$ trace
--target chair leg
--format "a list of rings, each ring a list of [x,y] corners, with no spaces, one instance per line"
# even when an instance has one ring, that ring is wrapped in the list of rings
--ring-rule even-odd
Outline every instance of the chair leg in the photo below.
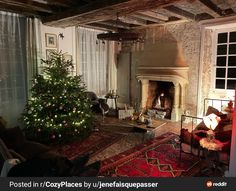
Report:
[[[198,158],[200,158],[201,148],[202,147],[198,146]]]
[[[179,160],[179,164],[181,162],[182,152],[182,143],[180,143],[180,149]]]

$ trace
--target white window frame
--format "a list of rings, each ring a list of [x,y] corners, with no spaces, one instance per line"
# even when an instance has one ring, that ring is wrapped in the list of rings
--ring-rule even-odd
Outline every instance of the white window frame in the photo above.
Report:
[[[217,57],[218,35],[219,33],[223,33],[236,32],[236,27],[232,27],[234,28],[225,28],[217,29],[214,31],[213,38],[213,55],[212,53],[213,58],[213,62],[212,79],[212,88],[214,91],[215,92],[219,94],[231,94],[235,91],[230,89],[226,89],[228,87],[224,87],[226,88],[224,89],[219,89],[215,87],[216,79],[216,74],[217,64],[216,66]],[[227,56],[226,61],[228,65],[228,53],[227,51],[226,58]],[[230,43],[229,42],[229,37],[227,41],[227,45],[227,47]],[[228,67],[229,66],[226,66],[226,71]],[[224,78],[227,80],[230,78]],[[232,44],[236,44],[236,42],[235,42]],[[232,54],[235,56],[236,56],[236,54]],[[222,44],[226,44],[226,43],[222,43]],[[235,67],[236,69],[236,66]]]

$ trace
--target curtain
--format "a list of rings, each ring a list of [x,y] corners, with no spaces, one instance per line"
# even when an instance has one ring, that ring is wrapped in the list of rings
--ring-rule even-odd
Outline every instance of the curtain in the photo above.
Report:
[[[26,40],[27,58],[27,87],[28,97],[32,96],[31,95],[31,91],[30,90],[32,87],[32,80],[38,73],[38,69],[40,65],[42,56],[41,36],[41,22],[36,18],[27,18]]]
[[[107,77],[108,85],[108,89],[110,90],[114,90],[116,93],[117,89],[117,69],[116,56],[115,48],[113,47],[115,47],[115,43],[113,42],[109,42],[108,45],[108,79]]]
[[[113,73],[117,70],[115,70],[114,49],[114,44],[98,40],[96,35],[102,32],[102,31],[90,29],[79,27],[77,31],[77,74],[83,75],[83,79],[89,91],[94,91],[97,95],[101,96],[106,94],[110,88],[116,89],[116,85],[113,87],[116,82],[113,78],[117,75]]]
[[[26,101],[26,53],[26,47],[25,43],[26,39],[26,19],[23,17],[12,13],[0,12],[0,116],[2,116],[8,121],[8,125],[11,126],[18,124],[18,119],[25,105]]]

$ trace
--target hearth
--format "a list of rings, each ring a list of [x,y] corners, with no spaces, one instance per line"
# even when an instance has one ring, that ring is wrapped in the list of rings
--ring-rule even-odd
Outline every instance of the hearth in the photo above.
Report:
[[[137,78],[141,83],[142,90],[141,97],[141,106],[143,110],[151,112],[150,110],[156,110],[156,114],[160,115],[164,118],[170,119],[173,121],[179,121],[181,115],[185,110],[185,97],[186,87],[188,83],[188,67],[154,67],[146,66],[148,67],[140,66],[138,69],[138,73]]]
[[[149,111],[152,110],[152,113],[156,114],[155,116],[158,118],[164,118],[171,119],[171,114],[173,105],[174,95],[174,85],[172,82],[154,81],[149,81],[148,94],[146,109]]]

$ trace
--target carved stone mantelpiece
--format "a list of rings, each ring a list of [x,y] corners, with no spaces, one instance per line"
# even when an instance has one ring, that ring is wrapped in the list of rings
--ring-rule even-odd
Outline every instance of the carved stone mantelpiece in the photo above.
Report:
[[[149,81],[161,81],[172,82],[174,85],[175,90],[174,97],[174,101],[173,108],[171,116],[171,120],[174,121],[179,121],[182,113],[185,109],[185,96],[186,92],[185,88],[188,83],[188,67],[146,67],[140,66],[138,69],[137,79],[141,81],[142,87],[142,93],[141,106],[142,108],[146,108],[147,99],[148,97],[148,87]]]

